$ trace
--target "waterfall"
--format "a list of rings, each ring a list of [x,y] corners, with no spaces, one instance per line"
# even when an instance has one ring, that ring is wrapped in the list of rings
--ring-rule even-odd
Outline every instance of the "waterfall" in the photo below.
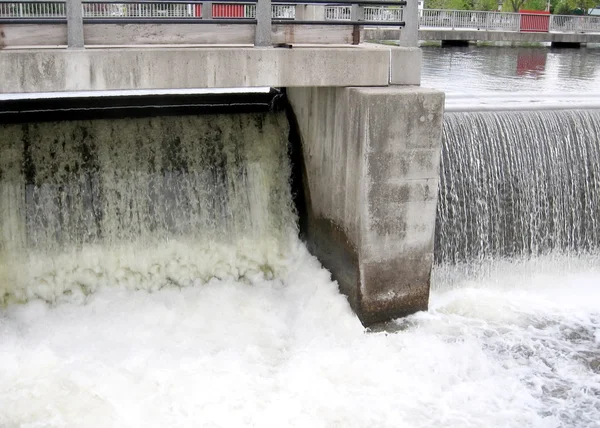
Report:
[[[84,120],[0,125],[0,303],[38,298],[48,300],[80,298],[102,286],[156,289],[169,285],[182,287],[225,277],[239,279],[276,274],[296,228],[295,216],[290,193],[290,172],[288,156],[288,125],[284,114],[258,114],[163,117],[112,120]]]
[[[586,255],[600,247],[600,110],[571,110],[567,111],[543,111],[446,113],[443,131],[443,144],[436,229],[436,263],[441,264],[471,263],[476,264],[491,260],[515,260],[552,254]]]

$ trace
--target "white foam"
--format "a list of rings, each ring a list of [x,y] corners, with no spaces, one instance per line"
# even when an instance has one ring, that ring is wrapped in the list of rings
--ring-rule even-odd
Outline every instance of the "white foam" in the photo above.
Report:
[[[480,92],[476,94],[457,93],[448,93],[445,102],[445,112],[493,111],[566,110],[600,109],[599,93],[588,92],[579,94],[551,93],[505,92],[506,93],[490,92]]]
[[[600,377],[590,368],[598,354],[600,274],[582,269],[540,281],[535,272],[523,277],[518,291],[504,283],[501,271],[476,288],[458,284],[454,289],[433,293],[430,311],[402,320],[398,334],[366,334],[328,274],[300,245],[285,261],[287,273],[278,279],[257,278],[251,282],[212,280],[206,285],[181,289],[169,287],[153,293],[105,287],[89,297],[86,304],[66,303],[51,307],[37,301],[0,310],[0,426],[176,427],[334,427],[592,427],[600,418]]]

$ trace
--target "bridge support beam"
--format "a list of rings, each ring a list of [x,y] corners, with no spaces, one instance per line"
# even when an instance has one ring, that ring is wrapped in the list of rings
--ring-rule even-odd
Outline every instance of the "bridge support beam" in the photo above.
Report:
[[[66,4],[67,24],[67,42],[68,48],[74,48],[79,49],[84,48],[83,14],[82,5],[82,0],[67,0]]]
[[[292,88],[287,91],[296,118],[302,149],[301,160],[305,203],[300,207],[301,229],[310,250],[330,272],[365,326],[427,309],[432,265],[444,95],[440,92],[414,86],[370,88]]]
[[[256,8],[256,16],[257,22],[255,36],[255,41],[254,45],[257,47],[272,47],[272,13],[271,0],[258,0]]]
[[[417,0],[407,0],[407,4],[403,10],[403,21],[405,22],[405,26],[400,29],[399,46],[408,47],[416,47],[418,44],[418,31],[419,21]]]

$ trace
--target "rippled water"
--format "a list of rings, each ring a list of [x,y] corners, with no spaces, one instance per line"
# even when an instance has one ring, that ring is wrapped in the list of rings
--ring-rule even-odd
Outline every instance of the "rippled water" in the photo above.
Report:
[[[563,49],[511,47],[472,47],[443,48],[435,47],[423,47],[423,60],[422,85],[443,90],[450,94],[467,94],[480,95],[485,92],[518,92],[583,93],[595,92],[600,95],[600,48]]]

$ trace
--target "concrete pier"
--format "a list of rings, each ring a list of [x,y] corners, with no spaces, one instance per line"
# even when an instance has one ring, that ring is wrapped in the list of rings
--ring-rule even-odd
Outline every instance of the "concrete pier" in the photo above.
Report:
[[[381,88],[292,88],[288,90],[288,97],[295,113],[302,142],[306,216],[304,230],[309,249],[330,271],[365,326],[427,309],[433,254],[433,247],[444,97],[441,92],[415,87],[390,87]]]

